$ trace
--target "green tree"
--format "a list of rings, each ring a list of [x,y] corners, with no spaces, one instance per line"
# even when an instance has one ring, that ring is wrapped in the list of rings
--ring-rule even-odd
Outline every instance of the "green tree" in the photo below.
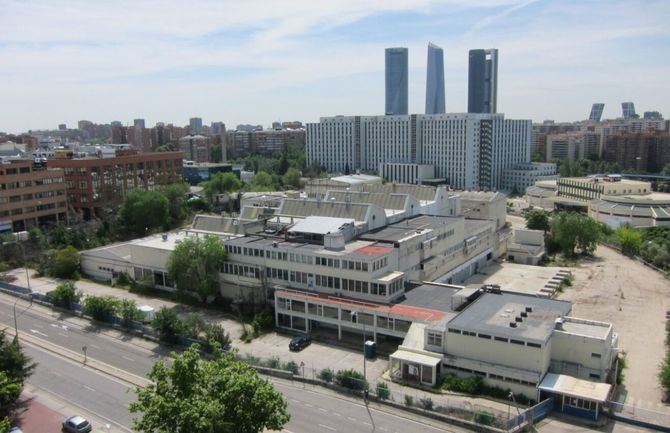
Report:
[[[205,326],[205,335],[207,340],[210,344],[215,342],[219,344],[221,348],[225,349],[229,347],[232,341],[230,337],[229,333],[227,333],[222,325],[218,323],[210,323]]]
[[[546,233],[550,229],[550,225],[549,212],[539,208],[526,208],[523,213],[523,215],[526,221],[526,228],[532,230],[541,230]]]
[[[268,430],[280,430],[290,419],[286,400],[266,379],[262,379],[252,367],[234,359],[234,354],[225,354],[219,348],[215,348],[215,359],[208,361],[201,358],[196,344],[181,354],[173,353],[174,359],[170,366],[160,361],[155,364],[149,374],[152,384],[136,389],[137,401],[130,405],[130,412],[141,414],[134,421],[134,430],[144,433],[258,433]]]
[[[251,181],[249,188],[252,191],[275,191],[275,183],[271,175],[264,171],[258,171],[254,176]]]
[[[129,234],[141,236],[154,229],[166,227],[169,222],[169,206],[168,199],[160,191],[146,191],[137,189],[126,193],[122,204],[119,211],[119,221],[124,231]]]
[[[630,255],[635,255],[639,253],[642,241],[642,237],[641,233],[628,225],[625,225],[618,228],[616,232],[617,239],[622,248],[622,253]]]
[[[81,299],[82,295],[75,285],[73,281],[67,281],[60,284],[53,291],[46,293],[51,299],[52,305],[67,309],[71,309],[73,303],[78,303]]]
[[[205,331],[206,327],[206,323],[202,317],[197,313],[190,313],[186,318],[182,320],[182,328],[185,335],[186,336],[192,339],[198,339],[201,333]]]
[[[124,326],[129,326],[131,322],[137,320],[141,318],[141,314],[138,308],[137,304],[135,300],[131,299],[124,298],[119,301],[118,308],[118,313],[122,319]]]
[[[0,371],[0,420],[8,418],[16,407],[16,403],[19,398],[22,388],[22,387],[18,382],[14,380],[4,371]]]
[[[190,292],[198,294],[204,303],[209,296],[216,295],[219,291],[219,273],[227,256],[226,252],[220,239],[213,235],[207,235],[202,238],[188,237],[177,245],[168,258],[167,267],[168,273],[172,278],[178,290]]]
[[[300,173],[297,169],[293,168],[289,168],[282,178],[282,182],[284,186],[296,189],[299,189],[301,185],[300,182]]]
[[[111,296],[87,296],[84,300],[83,312],[96,320],[103,321],[107,321],[118,312],[119,305],[119,301],[115,298]]]
[[[53,257],[53,262],[51,267],[51,271],[54,276],[58,278],[72,278],[79,267],[80,261],[79,253],[76,248],[72,246],[69,246],[56,252]]]
[[[238,177],[234,173],[230,172],[224,173],[220,172],[213,175],[210,180],[200,183],[204,190],[206,196],[211,202],[215,195],[228,192],[233,192],[238,191],[242,188],[242,184]]]
[[[162,306],[154,315],[151,325],[158,334],[160,340],[171,344],[176,342],[179,335],[182,331],[183,325],[176,312],[169,308]]]
[[[551,234],[553,242],[557,244],[564,255],[569,257],[576,255],[576,250],[580,250],[584,254],[591,254],[597,246],[597,242],[601,238],[602,234],[599,224],[594,220],[586,216],[573,212],[560,212],[551,219]]]
[[[662,175],[666,176],[670,176],[670,163],[667,163],[663,168],[660,173]]]
[[[187,216],[187,193],[190,187],[185,183],[176,183],[164,187],[161,191],[168,201],[169,223],[168,223],[170,227],[178,227]]]
[[[10,341],[6,338],[4,330],[0,330],[0,371],[5,372],[11,380],[15,381],[22,386],[33,371],[36,365],[32,362],[30,358],[24,354],[17,340]]]

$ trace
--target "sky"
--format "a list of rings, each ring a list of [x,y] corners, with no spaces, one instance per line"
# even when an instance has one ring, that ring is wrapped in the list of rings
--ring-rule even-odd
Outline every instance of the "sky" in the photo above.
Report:
[[[447,112],[467,111],[467,64],[469,48],[499,48],[498,110],[510,118],[565,121],[586,119],[592,102],[605,102],[604,118],[621,116],[621,101],[634,101],[637,112],[659,111],[670,118],[670,1],[639,0],[607,1],[569,0],[263,0],[120,0],[0,0],[0,131],[17,133],[37,129],[55,129],[60,122],[74,128],[78,119],[107,124],[115,119],[130,125],[134,118],[144,118],[148,127],[160,121],[184,126],[190,117],[202,117],[205,124],[222,120],[229,129],[240,123],[270,125],[273,120],[315,122],[322,116],[384,114],[384,47],[409,47],[409,111],[416,114],[424,111],[427,45],[430,41],[444,48]]]

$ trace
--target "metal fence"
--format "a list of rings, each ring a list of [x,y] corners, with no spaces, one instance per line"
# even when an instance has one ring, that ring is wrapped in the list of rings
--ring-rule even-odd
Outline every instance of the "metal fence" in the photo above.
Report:
[[[661,428],[664,431],[670,431],[670,412],[650,409],[609,401],[608,404],[610,417],[628,423],[636,425],[649,427],[657,429]]]
[[[521,425],[526,422],[531,425],[540,421],[549,415],[553,411],[554,405],[554,398],[549,398],[523,411],[507,421],[506,429],[511,429]]]

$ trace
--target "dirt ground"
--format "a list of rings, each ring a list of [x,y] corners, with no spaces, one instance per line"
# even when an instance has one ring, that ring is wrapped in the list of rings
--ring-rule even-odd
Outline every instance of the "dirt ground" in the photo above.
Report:
[[[597,250],[594,258],[576,268],[571,268],[574,275],[574,284],[557,298],[573,302],[572,316],[608,322],[612,323],[619,336],[619,346],[627,355],[628,367],[625,372],[624,391],[627,395],[625,403],[648,409],[668,411],[670,407],[661,403],[662,393],[656,376],[665,351],[664,341],[665,337],[666,310],[670,310],[670,281],[659,273],[634,260],[628,258],[609,248],[600,246]]]

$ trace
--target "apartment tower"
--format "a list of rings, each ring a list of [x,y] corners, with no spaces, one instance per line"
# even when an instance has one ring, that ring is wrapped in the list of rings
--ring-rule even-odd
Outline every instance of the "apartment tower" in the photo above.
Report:
[[[427,56],[427,74],[426,85],[425,114],[441,114],[445,113],[445,92],[444,69],[444,63],[443,48],[429,42]]]
[[[498,49],[476,49],[469,52],[468,100],[468,113],[487,113],[492,114],[497,112],[497,83],[498,61]]]

